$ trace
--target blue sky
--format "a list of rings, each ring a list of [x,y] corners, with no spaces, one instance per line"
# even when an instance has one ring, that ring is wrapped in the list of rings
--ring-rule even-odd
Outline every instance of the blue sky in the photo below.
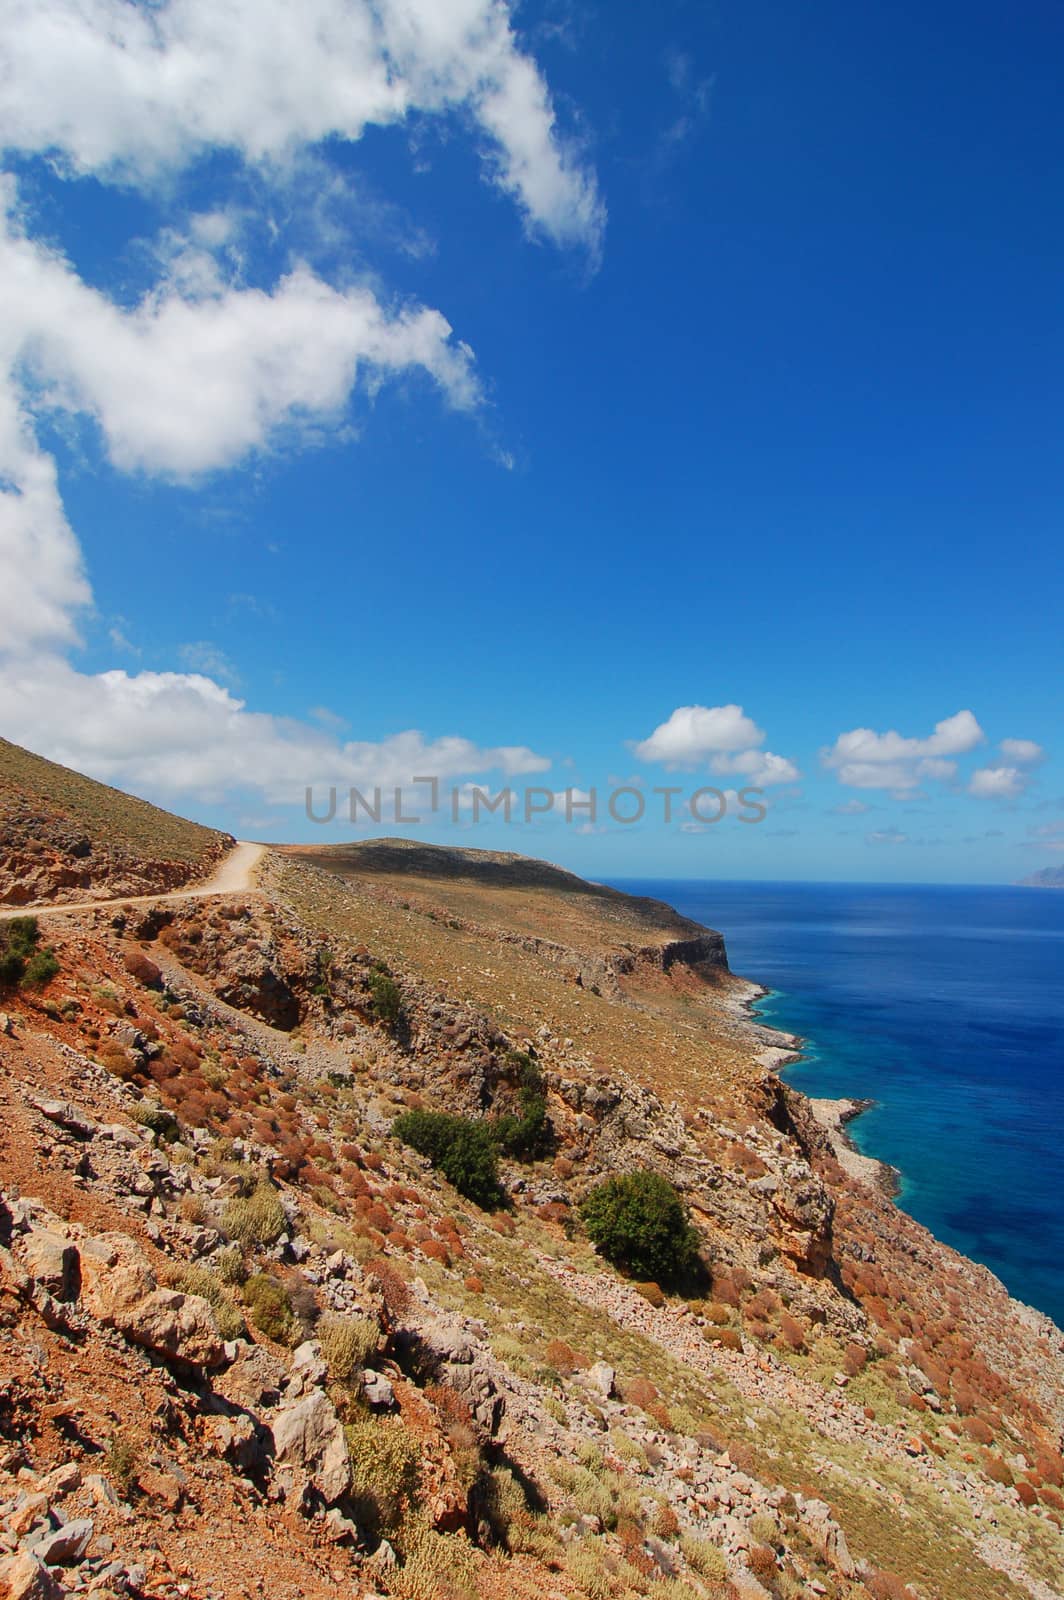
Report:
[[[1,733],[241,836],[339,839],[353,830],[305,820],[304,788],[393,786],[430,771],[467,796],[454,826],[446,809],[412,831],[424,837],[541,853],[591,874],[1008,882],[1063,857],[1064,766],[1061,754],[1061,123],[1056,89],[1064,26],[1058,7],[772,5],[492,4],[490,0],[386,0],[373,14],[357,0],[170,0],[150,8],[65,0],[2,0],[0,67],[17,88],[0,117],[6,171],[0,264],[0,551]],[[466,784],[597,793],[599,814],[472,823]],[[766,819],[699,824],[680,802],[667,825],[653,788],[764,787]],[[622,826],[608,815],[610,787],[630,782],[649,796],[643,822]]]

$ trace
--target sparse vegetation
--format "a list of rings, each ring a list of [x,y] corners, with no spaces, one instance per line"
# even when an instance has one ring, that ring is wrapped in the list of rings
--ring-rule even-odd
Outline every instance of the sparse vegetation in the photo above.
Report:
[[[583,1201],[579,1211],[592,1242],[608,1260],[638,1278],[668,1283],[678,1282],[689,1276],[698,1259],[698,1236],[690,1224],[680,1195],[665,1178],[649,1169],[610,1177],[595,1187]]]
[[[173,1288],[186,1294],[199,1296],[210,1303],[220,1334],[227,1340],[243,1337],[246,1333],[244,1316],[234,1301],[221,1277],[208,1266],[192,1262],[174,1264],[165,1275],[165,1281]]]

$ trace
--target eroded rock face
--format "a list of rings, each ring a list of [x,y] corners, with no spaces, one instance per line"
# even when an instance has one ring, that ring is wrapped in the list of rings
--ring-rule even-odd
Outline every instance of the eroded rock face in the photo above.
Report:
[[[344,1497],[350,1486],[351,1478],[350,1460],[342,1426],[334,1408],[323,1391],[316,1390],[296,1404],[281,1411],[271,1422],[276,1465],[291,1468],[296,1485],[309,1483],[329,1505]]]
[[[824,1276],[832,1256],[832,1227],[835,1205],[830,1192],[805,1162],[792,1162],[787,1164],[779,1175],[780,1181],[771,1198],[776,1224],[777,1241],[782,1254],[791,1259],[800,1270],[814,1277]]]

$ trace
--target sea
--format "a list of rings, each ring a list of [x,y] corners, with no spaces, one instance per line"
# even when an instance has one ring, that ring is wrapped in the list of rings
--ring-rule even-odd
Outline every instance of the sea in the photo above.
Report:
[[[724,933],[731,970],[770,989],[756,1009],[766,1023],[803,1036],[804,1060],[784,1070],[787,1081],[812,1097],[871,1099],[873,1107],[848,1125],[848,1133],[860,1151],[892,1164],[902,1174],[898,1203],[943,1240],[994,1271],[1015,1297],[1044,1311],[1064,1328],[1064,892],[1015,887],[891,886],[642,879],[615,882],[615,887],[665,900],[686,916]]]

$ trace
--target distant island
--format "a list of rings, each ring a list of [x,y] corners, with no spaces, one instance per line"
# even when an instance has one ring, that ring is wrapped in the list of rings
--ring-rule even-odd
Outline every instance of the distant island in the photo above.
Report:
[[[1064,865],[1045,867],[1020,880],[1020,886],[1029,886],[1056,889],[1064,889]]]

